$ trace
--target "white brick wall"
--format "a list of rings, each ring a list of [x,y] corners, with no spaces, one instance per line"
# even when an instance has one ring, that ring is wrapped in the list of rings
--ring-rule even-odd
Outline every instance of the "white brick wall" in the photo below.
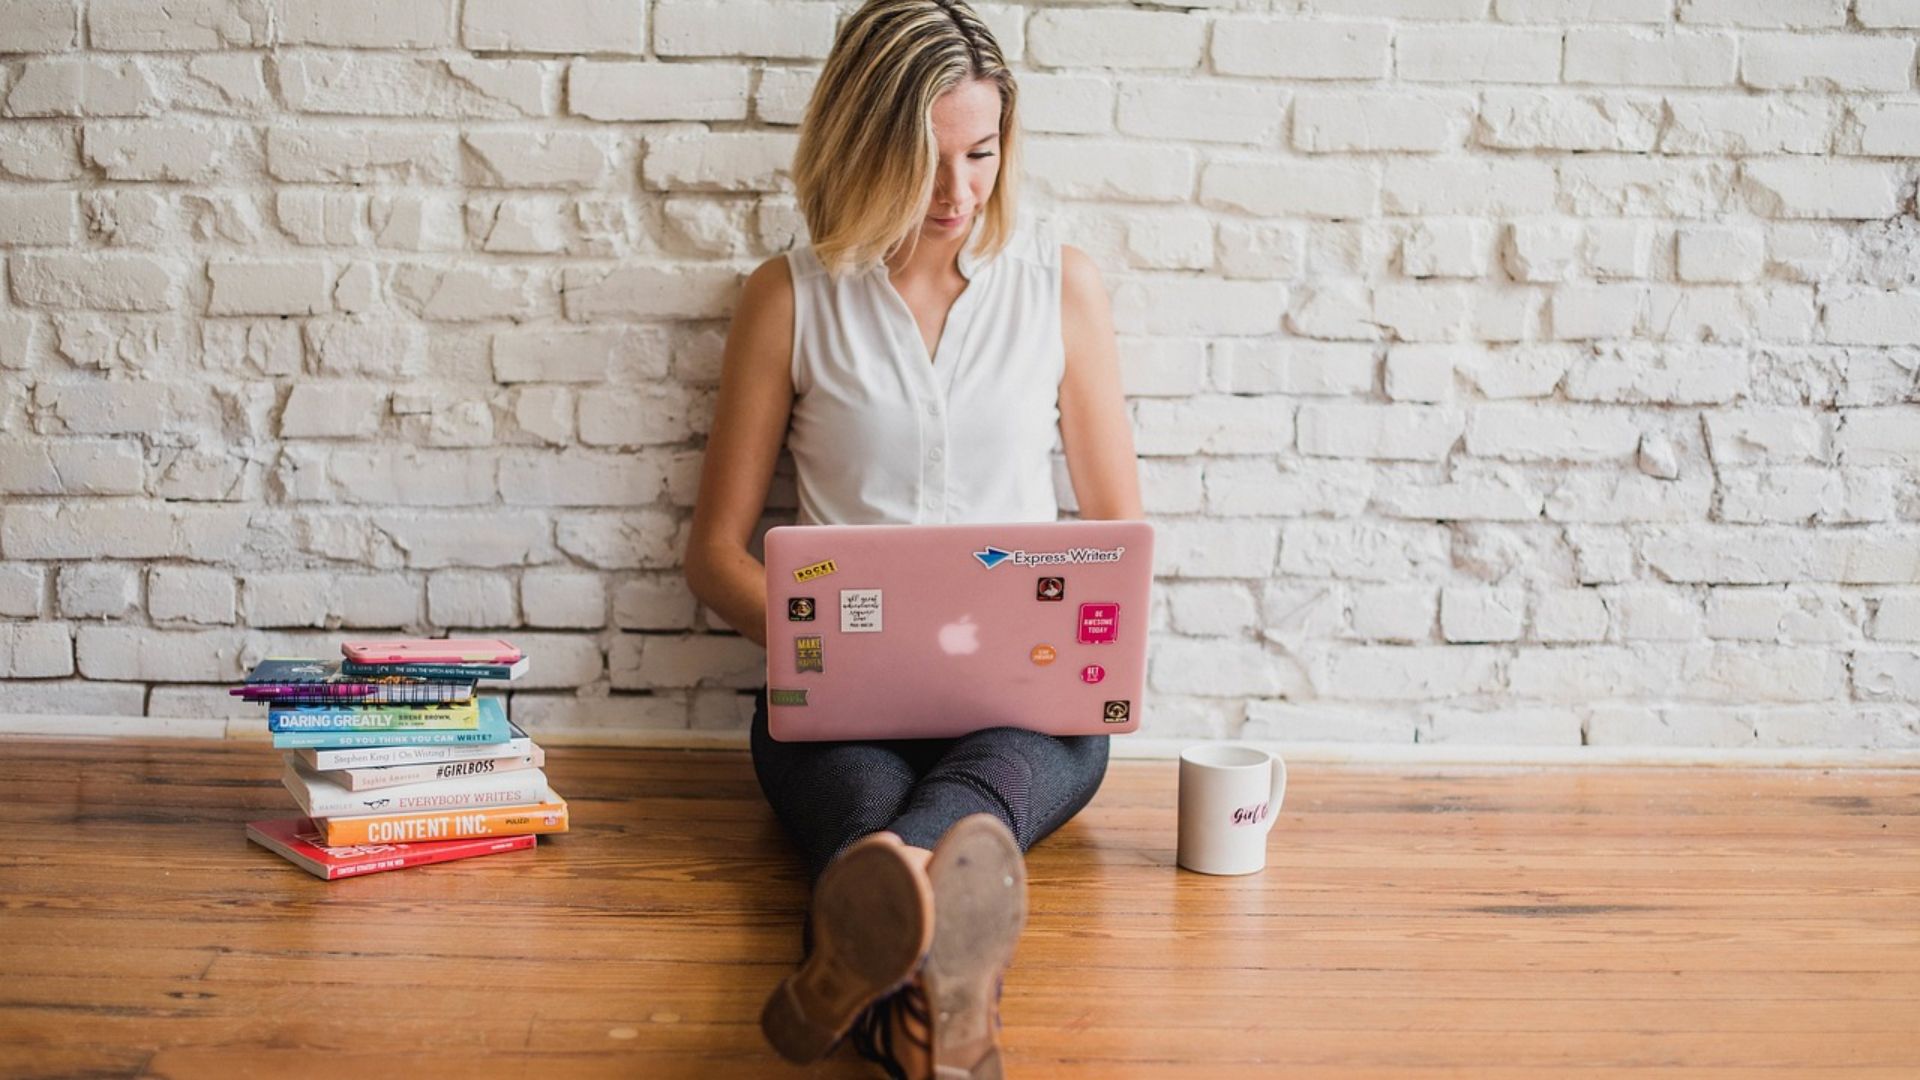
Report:
[[[1920,104],[1915,0],[1363,0],[1130,5],[983,4],[1022,80],[1030,201],[1099,262],[1112,292],[1148,510],[1161,525],[1149,728],[1160,735],[1461,744],[1920,747]],[[804,236],[788,178],[798,121],[849,0],[186,0],[13,0],[0,11],[0,711],[227,715],[220,685],[266,654],[331,647],[348,632],[502,632],[536,656],[513,707],[524,721],[582,731],[739,727],[761,657],[696,603],[677,573],[728,320],[744,273]],[[781,476],[772,516],[793,505]]]

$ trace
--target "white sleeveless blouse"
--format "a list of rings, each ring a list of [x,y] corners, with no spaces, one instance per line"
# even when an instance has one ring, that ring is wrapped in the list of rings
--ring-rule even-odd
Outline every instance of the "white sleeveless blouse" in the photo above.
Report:
[[[1055,521],[1059,514],[1050,452],[1058,445],[1058,396],[1065,363],[1061,321],[1060,248],[1048,224],[1034,223],[1017,229],[1004,250],[985,262],[963,250],[958,269],[969,282],[952,306],[931,363],[914,315],[889,281],[884,263],[849,269],[834,281],[808,245],[788,252],[796,306],[791,371],[795,393],[787,442],[796,465],[800,525]]]

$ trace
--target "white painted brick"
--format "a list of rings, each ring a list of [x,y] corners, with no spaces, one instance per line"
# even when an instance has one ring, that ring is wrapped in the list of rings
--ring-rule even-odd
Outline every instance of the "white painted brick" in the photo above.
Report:
[[[1509,27],[1413,27],[1402,28],[1394,37],[1395,69],[1399,79],[1412,82],[1551,83],[1561,80],[1562,35],[1558,30]],[[1568,50],[1571,63],[1571,43]]]
[[[1692,227],[1681,229],[1677,237],[1677,272],[1682,280],[1696,282],[1743,282],[1758,279],[1764,265],[1764,246],[1762,234],[1756,229],[1717,227]]]
[[[790,167],[799,137],[788,133],[748,133],[669,135],[648,139],[641,174],[648,189],[663,191],[782,191],[790,188]]]
[[[1625,581],[1633,577],[1636,571],[1634,548],[1630,536],[1622,530],[1615,529],[1586,527],[1575,525],[1566,530],[1567,539],[1574,552],[1577,579],[1583,586]]]
[[[1546,344],[1491,350],[1469,347],[1423,346],[1421,348],[1450,348],[1455,367],[1480,394],[1489,399],[1549,397],[1560,384],[1566,371],[1582,352],[1573,346]]]
[[[552,559],[554,526],[544,515],[496,510],[487,512],[374,513],[371,526],[404,555],[404,565],[425,570],[451,566],[488,567],[527,565]]]
[[[575,53],[642,53],[645,48],[644,6],[620,0],[549,0],[534,6],[514,0],[467,0],[461,14],[461,41],[468,49],[477,51]]]
[[[1635,29],[1573,27],[1566,32],[1564,82],[1643,86],[1732,86],[1736,74],[1737,44],[1733,34],[1676,30],[1654,35]]]
[[[1245,222],[1223,221],[1216,227],[1218,270],[1228,278],[1292,279],[1298,276],[1303,264],[1304,238],[1299,225],[1282,222]]]
[[[1372,509],[1389,517],[1425,520],[1488,520],[1529,521],[1541,517],[1543,496],[1513,469],[1497,469],[1483,474],[1463,472],[1447,483],[1433,484],[1397,477],[1384,480],[1373,495]]]
[[[1264,580],[1273,573],[1280,532],[1273,524],[1247,521],[1170,521],[1156,531],[1155,570],[1157,575],[1176,577],[1252,578]]]
[[[418,326],[344,320],[311,319],[306,321],[303,331],[306,352],[319,374],[339,376],[360,375],[408,377],[420,375],[424,366],[425,334]]]
[[[451,184],[460,175],[458,141],[451,133],[392,130],[354,131],[309,126],[296,132],[276,127],[267,133],[267,165],[274,179],[293,182],[331,182],[362,183],[388,181],[411,184]]]
[[[147,610],[151,618],[158,621],[180,620],[208,625],[231,624],[235,622],[237,590],[234,575],[222,570],[169,566],[151,568],[147,576]]]
[[[679,630],[692,628],[698,603],[687,587],[683,577],[676,573],[644,575],[620,582],[614,589],[612,601],[613,625],[624,630]]]
[[[69,564],[60,568],[56,581],[56,597],[59,615],[77,619],[95,618],[118,619],[130,614],[139,605],[139,581],[137,571],[128,565],[106,563]]]
[[[44,614],[47,571],[33,565],[0,563],[0,616],[20,618],[37,618]]]
[[[442,47],[453,43],[451,5],[443,0],[284,0],[277,7],[275,26],[280,43],[345,47],[418,49]],[[551,10],[559,6],[558,2],[543,5],[551,19]],[[474,0],[469,9],[486,4],[487,0]]]
[[[1555,168],[1542,161],[1519,159],[1496,159],[1409,157],[1388,159],[1378,182],[1381,208],[1389,214],[1489,214],[1516,215],[1545,213],[1554,209],[1556,184]]]
[[[1035,72],[1021,74],[1019,106],[1023,130],[1040,133],[1097,135],[1112,132],[1115,122],[1115,88],[1109,79],[1093,76]],[[763,74],[762,93],[766,91],[767,81],[780,69],[772,69]],[[760,115],[768,118],[764,106]],[[806,86],[811,90],[811,75]],[[789,116],[793,110],[782,110]]]
[[[145,181],[206,181],[222,173],[230,136],[226,130],[196,125],[153,121],[87,125],[83,140],[83,155],[88,164],[98,168],[110,179]]]
[[[1211,380],[1218,389],[1231,393],[1277,393],[1301,395],[1350,396],[1365,394],[1372,387],[1376,362],[1372,346],[1304,341],[1273,342],[1228,340],[1214,344]]]
[[[1786,28],[1797,29],[1842,26],[1846,23],[1847,0],[1683,0],[1677,15],[1682,23],[1735,25],[1781,29]]]
[[[1440,526],[1337,521],[1295,521],[1285,525],[1280,555],[1280,569],[1287,574],[1371,581],[1403,581],[1425,578],[1450,564],[1450,533]]]
[[[1633,473],[1569,472],[1546,497],[1545,514],[1554,521],[1583,522],[1704,521],[1713,502],[1712,478],[1703,476],[1682,481],[1671,481]]]
[[[1297,584],[1269,581],[1264,588],[1260,603],[1264,615],[1261,625],[1261,637],[1266,641],[1282,645],[1290,651],[1302,648],[1308,640],[1344,636],[1345,612],[1345,591],[1342,586],[1330,583]]]
[[[1878,219],[1896,215],[1910,186],[1900,173],[1881,163],[1814,159],[1780,159],[1750,159],[1741,163],[1741,177],[1748,189],[1748,200],[1754,211],[1768,217],[1788,218]]]
[[[1300,452],[1315,456],[1437,461],[1445,459],[1465,428],[1465,414],[1458,409],[1424,406],[1308,403],[1300,407],[1298,418]]]
[[[1367,640],[1409,643],[1426,642],[1432,638],[1438,607],[1437,593],[1432,586],[1416,585],[1412,586],[1357,586],[1350,589],[1352,632]]]
[[[420,626],[420,590],[417,582],[394,575],[356,575],[336,579],[333,583],[330,612],[344,628],[410,628]]]
[[[729,269],[695,265],[673,266],[633,265],[608,270],[589,267],[570,267],[564,272],[562,289],[568,318],[577,320],[720,318],[728,313],[740,277]]]
[[[1154,648],[1149,660],[1148,686],[1157,693],[1237,697],[1275,696],[1306,689],[1305,679],[1283,660],[1257,644],[1231,641],[1171,639]]]
[[[1034,14],[1028,24],[1027,58],[1042,68],[1111,68],[1191,71],[1200,65],[1208,29],[1204,20],[1192,14],[1109,10],[1047,9]]]
[[[1742,747],[1754,745],[1755,728],[1732,708],[1694,705],[1616,705],[1600,704],[1588,711],[1586,743],[1595,746],[1655,746]]]
[[[1899,292],[1859,291],[1834,296],[1825,302],[1826,339],[1834,343],[1869,345],[1920,345],[1920,290]]]
[[[131,440],[58,440],[41,439],[24,442],[0,442],[0,495],[136,495],[144,493],[145,463],[139,444]]]
[[[747,115],[749,69],[727,64],[614,63],[575,59],[568,72],[568,111],[595,120],[640,121],[694,120],[744,120]],[[769,69],[762,73],[762,92],[766,91],[769,77],[781,86],[785,69]]]
[[[1452,399],[1453,378],[1453,357],[1458,347],[1425,345],[1404,345],[1388,349],[1384,367],[1384,384],[1387,395],[1396,401],[1438,403]]]
[[[1151,396],[1185,397],[1199,392],[1205,387],[1208,373],[1206,347],[1203,342],[1181,338],[1129,337],[1119,340],[1121,379],[1125,394],[1130,397]]]
[[[1330,514],[1340,516],[1357,516],[1366,506],[1373,479],[1364,464],[1323,460],[1299,460],[1252,457],[1207,461],[1204,474],[1205,509],[1213,514],[1287,517]]]
[[[1652,571],[1669,581],[1735,584],[1783,584],[1801,582],[1827,582],[1863,584],[1903,584],[1920,579],[1920,548],[1912,531],[1887,530],[1876,534],[1849,532],[1810,533],[1800,529],[1696,526],[1677,528],[1650,528],[1641,541],[1642,556]]]
[[[1200,196],[1203,205],[1261,216],[1300,216],[1341,218],[1364,217],[1375,212],[1380,184],[1372,169],[1363,166],[1317,162],[1299,163],[1219,160],[1209,163],[1201,177]]]
[[[97,50],[128,51],[215,50],[265,45],[269,43],[267,6],[256,3],[232,3],[227,0],[186,0],[159,6],[139,0],[95,0],[87,5],[88,43]]]
[[[1481,103],[1479,138],[1484,145],[1500,149],[1519,150],[1544,149],[1571,151],[1647,151],[1653,149],[1662,123],[1662,103],[1657,97],[1611,93],[1570,93],[1563,91],[1495,91],[1486,92]]]
[[[1820,704],[1816,705],[1746,709],[1740,715],[1755,730],[1755,745],[1770,747],[1815,747],[1877,749],[1911,749],[1920,743],[1920,735],[1916,735],[1913,708],[1901,705]]]
[[[1579,746],[1583,744],[1583,721],[1579,712],[1568,708],[1533,707],[1488,710],[1437,709],[1418,730],[1418,741],[1422,743],[1462,744],[1498,746]]]
[[[1308,742],[1410,744],[1415,740],[1416,716],[1409,710],[1374,704],[1363,707],[1343,707],[1318,701],[1305,705],[1294,705],[1281,702],[1253,700],[1246,704],[1247,719],[1239,734],[1239,738],[1286,743]]]
[[[1202,396],[1182,401],[1143,400],[1135,404],[1136,446],[1141,455],[1242,454],[1279,452],[1291,446],[1294,437],[1291,402],[1275,398]]]
[[[1214,582],[1182,582],[1168,585],[1167,593],[1173,629],[1180,634],[1202,637],[1234,637],[1243,635],[1257,625],[1258,618],[1252,594],[1244,585]]]
[[[1164,138],[1190,141],[1269,144],[1278,130],[1285,107],[1286,95],[1279,87],[1181,79],[1123,80],[1118,89],[1118,127],[1121,133],[1148,138]]]
[[[1920,702],[1920,649],[1863,649],[1852,654],[1851,671],[1855,698],[1864,701]]]
[[[122,311],[165,311],[177,306],[182,275],[179,263],[147,255],[71,254],[15,255],[9,260],[14,300],[28,306]]]
[[[1661,135],[1659,147],[1665,153],[1749,156],[1784,153],[1823,154],[1828,150],[1839,109],[1836,103],[1813,95],[1772,94],[1753,97],[1671,96],[1667,103],[1671,118]]]
[[[68,624],[51,622],[0,623],[0,678],[54,678],[72,675],[75,671],[75,647]],[[90,628],[82,627],[83,634]]]
[[[658,0],[653,9],[653,48],[659,56],[743,56],[790,59],[824,59],[830,50],[834,38],[836,12],[832,5],[780,3],[769,0]]]
[[[200,561],[222,561],[236,554],[245,538],[251,511],[241,508],[163,507],[108,503],[96,505],[12,506],[0,513],[0,549],[10,559],[82,559],[97,558],[150,559],[174,556]]]
[[[1861,25],[1871,28],[1920,28],[1920,3],[1915,0],[1855,0],[1854,13]]]
[[[35,53],[64,51],[76,47],[79,42],[79,5],[73,0],[13,0],[8,6],[6,19],[0,22],[0,53]]]
[[[1532,640],[1545,643],[1596,642],[1606,638],[1610,623],[1610,614],[1605,602],[1595,589],[1553,589],[1540,592],[1534,598],[1532,621]]]
[[[1892,474],[1884,471],[1803,467],[1779,467],[1759,469],[1721,470],[1720,518],[1728,522],[1833,523],[1858,523],[1891,520],[1896,514],[1896,493]]]
[[[463,139],[473,183],[485,187],[595,187],[605,178],[609,167],[609,148],[605,139],[596,133],[573,131],[486,131],[468,133]]]
[[[0,141],[0,176],[17,179],[54,181],[75,179],[84,173],[77,152],[79,135],[69,127],[50,123],[38,124],[10,120],[8,138]]]
[[[153,682],[239,682],[246,667],[259,658],[242,659],[246,639],[243,630],[171,631],[100,625],[79,626],[73,645],[79,673],[89,679],[134,680]]]
[[[1461,146],[1471,126],[1474,104],[1472,97],[1461,95],[1378,93],[1349,93],[1335,94],[1303,94],[1294,101],[1290,144],[1297,150],[1310,153],[1363,153],[1389,151],[1440,151]]]
[[[324,627],[329,625],[330,605],[330,581],[326,575],[306,572],[261,572],[246,574],[243,579],[241,614],[246,625],[258,627]]]
[[[1632,420],[1616,411],[1556,409],[1522,405],[1482,405],[1470,410],[1466,427],[1466,449],[1471,455],[1514,461],[1599,461],[1632,455],[1639,445],[1639,430]]]
[[[1765,641],[1784,645],[1858,640],[1864,609],[1855,597],[1826,590],[1717,587],[1708,592],[1705,614],[1706,636],[1717,639]]]
[[[1722,466],[1770,463],[1815,463],[1829,460],[1827,420],[1823,416],[1785,409],[1708,410],[1703,415],[1714,462]]]
[[[1411,278],[1445,277],[1474,278],[1485,275],[1490,264],[1494,231],[1488,223],[1461,219],[1431,219],[1413,223],[1401,245],[1402,270]]]
[[[1278,283],[1227,281],[1204,277],[1158,275],[1126,277],[1115,281],[1111,290],[1116,329],[1122,333],[1160,335],[1257,335],[1277,333],[1288,306],[1288,289]]]
[[[30,316],[0,316],[0,368],[15,370],[25,370],[33,366],[35,359],[35,341],[41,336],[37,330],[38,322]]]
[[[214,315],[305,315],[323,313],[332,310],[332,294],[336,278],[334,268],[325,262],[214,261],[208,262],[207,273],[212,285],[207,312]]]
[[[1215,21],[1210,50],[1215,72],[1225,75],[1268,77],[1287,79],[1332,79],[1377,80],[1386,78],[1390,64],[1391,27],[1386,23],[1311,19],[1278,19],[1226,16]]]
[[[148,691],[146,685],[130,683],[98,683],[80,679],[58,680],[41,680],[0,683],[0,714],[62,716],[110,716],[137,717],[143,715]]]
[[[447,62],[404,56],[361,54],[292,55],[275,64],[281,96],[288,107],[305,113],[346,116],[514,118],[547,113],[542,65],[532,61],[455,60]]]
[[[1449,587],[1441,590],[1440,619],[1443,638],[1450,643],[1475,643],[1512,641],[1520,638],[1525,614],[1525,592],[1517,588]]]
[[[659,465],[649,459],[630,455],[577,452],[561,454],[515,450],[501,456],[499,480],[502,499],[511,506],[621,506],[649,504],[664,494],[664,476]]]
[[[1559,169],[1559,200],[1561,208],[1580,215],[1620,215],[1682,217],[1704,217],[1726,212],[1731,200],[1728,194],[1732,165],[1713,161],[1662,161],[1643,154],[1612,155],[1594,154],[1565,159]]]
[[[1608,593],[1606,597],[1620,638],[1627,641],[1692,641],[1700,638],[1701,618],[1699,603],[1691,593],[1654,586],[1618,588]]]
[[[1891,407],[1842,411],[1833,443],[1840,462],[1846,465],[1880,465],[1903,466],[1909,469],[1920,467],[1920,406]]]
[[[165,109],[166,97],[144,62],[131,59],[84,58],[72,59],[26,60],[6,94],[4,112],[11,117],[57,116],[76,117],[157,115]]]
[[[1498,692],[1502,683],[1496,649],[1473,646],[1358,646],[1330,651],[1323,670],[1315,676],[1321,695],[1364,701],[1415,701]]]
[[[56,191],[24,191],[20,192],[0,192],[0,245],[15,246],[56,246],[72,244],[77,239],[79,226],[78,201],[75,193]]]
[[[732,635],[622,634],[614,640],[608,655],[609,672],[614,689],[642,689],[700,687],[757,688],[766,678],[766,652],[748,639]]]
[[[1872,638],[1882,641],[1920,641],[1920,591],[1882,593],[1879,600],[1873,624]]]
[[[1742,83],[1761,90],[1824,89],[1905,92],[1913,89],[1915,39],[1835,34],[1755,34],[1744,37],[1740,73]]]
[[[443,571],[429,576],[427,583],[428,620],[440,627],[485,629],[514,626],[518,622],[513,581],[500,574]]]
[[[1029,140],[1025,148],[1028,175],[1038,190],[1065,199],[1107,199],[1132,202],[1184,202],[1192,193],[1196,166],[1193,150],[1176,146],[1146,146],[1130,143],[1039,136]]]
[[[1603,701],[1666,696],[1674,691],[1680,660],[1671,646],[1642,645],[1629,648],[1613,646],[1581,646],[1546,649],[1521,648],[1510,662],[1509,679],[1513,695],[1523,700]]]
[[[1709,645],[1699,645],[1684,649],[1677,696],[1687,699],[1747,704],[1766,702],[1816,702],[1843,697],[1848,676],[1843,655],[1823,649]]]
[[[368,384],[312,381],[294,385],[280,416],[279,434],[283,438],[365,438],[379,429],[388,397],[387,388]]]
[[[578,411],[579,442],[593,446],[632,447],[679,443],[692,436],[695,402],[686,389],[668,386],[631,391],[582,390]]]

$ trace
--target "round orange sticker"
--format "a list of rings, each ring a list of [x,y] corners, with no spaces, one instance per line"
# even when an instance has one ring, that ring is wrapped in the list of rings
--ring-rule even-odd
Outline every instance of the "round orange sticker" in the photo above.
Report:
[[[1052,663],[1056,658],[1056,651],[1053,646],[1046,644],[1041,644],[1033,647],[1030,653],[1030,660],[1036,665],[1044,666]]]

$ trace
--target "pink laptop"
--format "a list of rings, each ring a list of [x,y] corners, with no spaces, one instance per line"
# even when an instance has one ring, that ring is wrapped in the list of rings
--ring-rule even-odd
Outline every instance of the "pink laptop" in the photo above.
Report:
[[[784,741],[951,737],[988,727],[1015,726],[1060,735],[1127,733],[1139,727],[1152,574],[1153,527],[1141,521],[1082,521],[993,525],[787,526],[768,530],[764,547],[767,576],[768,718],[771,737]]]

